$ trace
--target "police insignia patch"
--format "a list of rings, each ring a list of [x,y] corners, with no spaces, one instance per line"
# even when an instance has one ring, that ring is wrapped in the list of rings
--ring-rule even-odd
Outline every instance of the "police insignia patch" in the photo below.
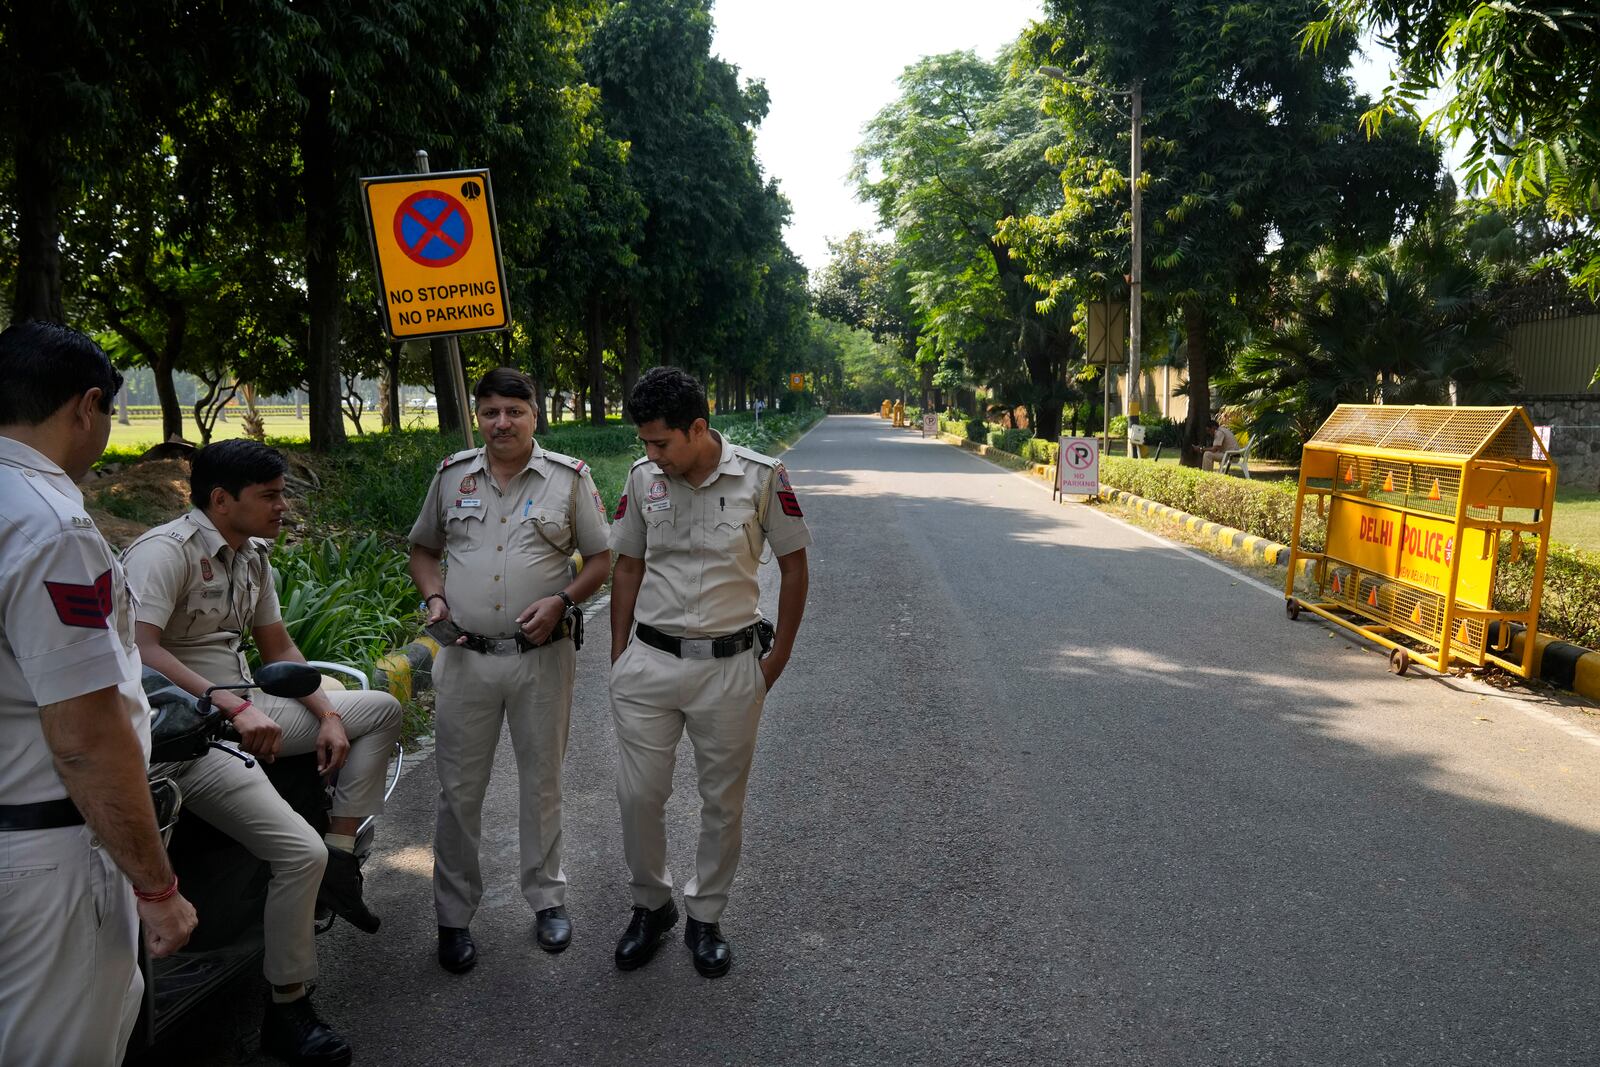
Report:
[[[475,492],[477,488],[477,483],[475,475],[470,474],[462,479],[458,491],[463,494],[470,494]]]
[[[43,581],[60,620],[64,625],[92,629],[108,629],[107,620],[113,606],[110,569],[108,569],[91,584],[83,584]]]
[[[785,466],[781,463],[777,465],[776,471],[779,487],[783,490],[788,491],[792,491],[792,486]]]
[[[605,521],[606,515],[606,511],[601,497],[596,489],[592,493],[593,500],[601,519]]]
[[[776,493],[783,513],[787,516],[797,518],[803,517],[803,513],[798,503],[796,496],[793,491],[781,490]]]
[[[210,582],[213,579],[214,573],[209,559],[202,559],[200,562],[200,568],[202,580]]]
[[[624,494],[620,497],[619,503],[613,520],[619,520],[623,519],[627,511],[628,499],[628,495]]]
[[[667,483],[663,480],[658,479],[653,481],[648,488],[647,495],[647,500],[654,501],[664,499],[668,494]]]

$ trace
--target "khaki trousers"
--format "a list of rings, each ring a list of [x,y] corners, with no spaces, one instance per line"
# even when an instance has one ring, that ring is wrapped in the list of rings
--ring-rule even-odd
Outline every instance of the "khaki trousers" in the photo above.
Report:
[[[514,656],[485,655],[457,647],[442,648],[432,669],[436,693],[436,764],[440,785],[436,821],[434,881],[435,907],[439,926],[468,927],[484,892],[479,856],[482,807],[503,722],[508,724],[518,772],[521,891],[535,911],[564,904],[567,882],[562,866],[561,772],[567,746],[576,653],[570,640],[564,640]]]
[[[633,904],[655,910],[671,899],[673,883],[667,865],[665,806],[670,793],[677,746],[686,729],[693,747],[702,806],[694,875],[683,888],[688,915],[702,922],[719,922],[734,878],[741,849],[745,797],[760,716],[767,691],[756,652],[714,660],[682,659],[633,639],[612,668],[610,690],[619,749],[618,790],[625,853],[632,875]]]
[[[137,967],[138,922],[131,885],[87,829],[83,826],[44,830],[0,832],[0,1063],[8,1067],[114,1067],[120,1062],[140,1009],[143,981]]]
[[[328,854],[320,835],[276,792],[259,765],[247,768],[241,760],[213,749],[197,760],[153,765],[151,775],[172,777],[181,789],[184,812],[194,812],[271,867],[264,913],[264,975],[271,984],[285,986],[312,980],[317,972],[314,932],[315,904]],[[199,911],[199,922],[206,922],[203,906]]]
[[[342,719],[350,745],[347,761],[338,773],[330,816],[364,818],[381,812],[388,768],[402,725],[402,709],[398,700],[385,691],[330,691],[325,694]],[[292,756],[314,751],[321,721],[297,700],[252,694],[253,701],[283,728],[281,755]]]

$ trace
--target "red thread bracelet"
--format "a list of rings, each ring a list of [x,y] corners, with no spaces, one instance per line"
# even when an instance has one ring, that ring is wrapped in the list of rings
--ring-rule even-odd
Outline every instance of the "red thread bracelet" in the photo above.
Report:
[[[236,708],[232,712],[224,713],[225,718],[231,722],[233,720],[246,709],[253,706],[252,700],[246,699]]]
[[[158,903],[166,901],[178,893],[179,885],[178,877],[175,873],[171,884],[164,890],[154,893],[146,893],[135,888],[134,892],[137,899],[143,902],[152,903]]]

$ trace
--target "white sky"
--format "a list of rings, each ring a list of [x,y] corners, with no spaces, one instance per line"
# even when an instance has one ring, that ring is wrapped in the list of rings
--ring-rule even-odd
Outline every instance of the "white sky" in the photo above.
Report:
[[[828,260],[826,241],[841,239],[854,229],[875,230],[875,211],[855,198],[846,176],[865,124],[897,95],[896,79],[906,67],[926,55],[968,49],[990,58],[1043,14],[1040,0],[819,0],[800,6],[775,4],[770,0],[716,0],[714,52],[740,68],[741,78],[764,80],[771,96],[770,112],[758,132],[758,153],[768,176],[777,178],[793,209],[787,243],[812,272],[819,271]],[[1359,87],[1375,97],[1386,82],[1386,65],[1381,58],[1359,62],[1354,73]]]

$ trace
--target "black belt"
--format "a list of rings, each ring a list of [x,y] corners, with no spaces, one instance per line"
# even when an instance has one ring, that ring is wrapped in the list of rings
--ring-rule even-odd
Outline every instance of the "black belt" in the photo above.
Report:
[[[575,631],[579,632],[581,641],[581,629],[575,626],[570,616],[564,616],[546,640],[537,644],[530,640],[521,632],[503,637],[493,637],[468,632],[464,634],[466,639],[460,646],[468,650],[489,655],[513,655],[550,645],[574,635]]]
[[[704,639],[686,639],[666,634],[649,625],[640,623],[636,627],[636,634],[644,643],[680,658],[695,659],[728,658],[753,649],[756,639],[756,626],[751,626],[732,634],[720,637]]]
[[[55,800],[19,805],[0,805],[0,832],[51,829],[83,825],[86,821],[69,797]]]

